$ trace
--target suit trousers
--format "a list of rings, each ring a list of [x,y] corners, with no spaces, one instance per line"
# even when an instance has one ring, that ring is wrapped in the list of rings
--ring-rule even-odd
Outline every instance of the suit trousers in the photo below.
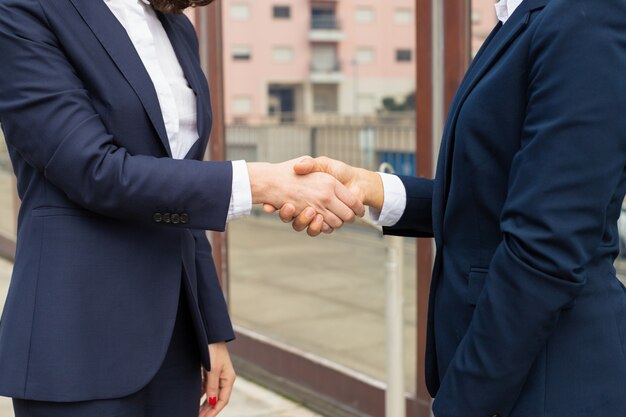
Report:
[[[148,385],[139,391],[126,397],[120,398],[68,403],[56,403],[14,399],[13,402],[15,417],[197,417],[198,413],[201,388],[201,364],[197,341],[193,326],[186,294],[181,284],[181,293],[176,322],[167,354],[158,372]]]

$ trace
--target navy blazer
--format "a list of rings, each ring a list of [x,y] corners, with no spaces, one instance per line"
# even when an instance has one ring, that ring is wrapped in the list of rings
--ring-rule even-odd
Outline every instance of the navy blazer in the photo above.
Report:
[[[199,140],[184,160],[173,160],[154,86],[123,27],[102,0],[0,0],[0,122],[6,137],[22,203],[19,215],[15,268],[0,326],[0,395],[47,401],[78,401],[125,396],[142,388],[155,375],[166,353],[175,320],[180,290],[188,293],[204,365],[209,368],[207,343],[233,339],[233,333],[204,229],[223,231],[231,194],[232,170],[230,162],[201,162],[209,135],[211,116],[208,85],[199,65],[198,46],[195,30],[184,15],[159,15],[189,83],[197,95]]]
[[[399,223],[385,232],[408,236],[434,236],[437,250],[430,295],[426,366],[427,386],[434,399],[435,417],[597,417],[626,415],[626,291],[616,277],[613,263],[618,251],[617,221],[626,190],[626,0],[524,0],[505,25],[498,24],[474,60],[457,93],[447,118],[435,180],[402,178],[408,193],[407,210]]]

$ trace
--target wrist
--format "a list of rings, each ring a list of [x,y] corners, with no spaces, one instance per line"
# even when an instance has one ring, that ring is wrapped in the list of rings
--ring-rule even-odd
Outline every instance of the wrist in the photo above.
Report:
[[[247,164],[249,178],[252,198],[252,204],[259,204],[269,202],[269,193],[272,188],[271,182],[273,178],[271,171],[272,164],[255,162]]]
[[[375,172],[363,169],[360,169],[358,174],[359,178],[360,187],[363,193],[363,204],[377,210],[381,211],[384,203],[384,188],[382,180],[379,174]]]

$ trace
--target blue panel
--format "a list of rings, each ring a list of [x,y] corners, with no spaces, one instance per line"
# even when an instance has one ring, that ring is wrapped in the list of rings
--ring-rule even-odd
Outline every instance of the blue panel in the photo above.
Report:
[[[415,163],[416,161],[414,153],[402,152],[393,152],[383,151],[378,153],[378,161],[379,165],[385,162],[391,164],[397,174],[411,176],[415,176],[416,171],[415,168],[416,167]]]

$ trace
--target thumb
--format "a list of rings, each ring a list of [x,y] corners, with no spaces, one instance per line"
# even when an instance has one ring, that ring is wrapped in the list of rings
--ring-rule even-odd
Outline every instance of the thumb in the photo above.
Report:
[[[316,160],[310,157],[305,157],[300,160],[294,165],[294,172],[298,175],[306,175],[320,170],[318,164]]]

